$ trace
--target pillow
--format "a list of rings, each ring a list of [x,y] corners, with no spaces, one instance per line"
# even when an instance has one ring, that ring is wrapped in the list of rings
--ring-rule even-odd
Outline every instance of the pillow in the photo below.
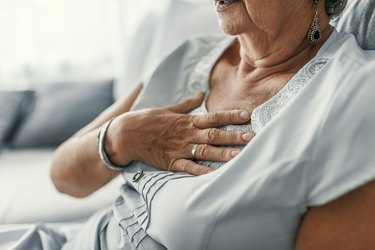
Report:
[[[11,147],[44,147],[57,146],[70,137],[81,128],[85,126],[95,118],[104,110],[113,103],[112,87],[113,81],[104,81],[90,84],[58,83],[49,85],[43,89],[36,91],[34,100],[29,112],[25,117],[20,127],[16,132],[10,143]]]
[[[0,147],[7,138],[8,138],[13,130],[16,126],[18,121],[21,114],[21,107],[27,96],[28,92],[24,91],[0,91]]]
[[[374,50],[375,48],[375,0],[348,0],[348,4],[342,15],[331,21],[338,31],[342,31],[346,32],[351,33],[355,36],[359,44],[363,49],[370,50]]]

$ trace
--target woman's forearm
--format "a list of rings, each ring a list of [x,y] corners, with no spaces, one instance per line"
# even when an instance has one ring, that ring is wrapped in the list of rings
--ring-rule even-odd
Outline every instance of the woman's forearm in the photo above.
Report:
[[[106,184],[119,174],[118,172],[110,170],[101,162],[98,151],[97,138],[100,127],[111,118],[122,114],[128,112],[142,89],[142,84],[139,84],[128,97],[117,102],[105,111],[94,121],[80,131],[74,136],[61,145],[56,151],[52,160],[51,173],[52,180],[58,191],[77,197],[83,197],[89,195]]]
[[[115,177],[117,176],[118,172],[110,170],[104,166],[100,159],[98,152],[96,138],[97,138],[98,128],[80,137],[74,137],[70,139],[58,148],[53,159],[51,171],[51,177],[58,191],[77,197],[84,197],[92,193],[106,184]]]

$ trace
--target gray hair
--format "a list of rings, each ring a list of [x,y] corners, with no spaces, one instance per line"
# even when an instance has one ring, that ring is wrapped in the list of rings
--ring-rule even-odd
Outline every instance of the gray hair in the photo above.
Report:
[[[338,16],[342,13],[345,8],[347,4],[347,0],[326,0],[325,4],[326,6],[326,11],[328,15],[331,19],[334,18]]]

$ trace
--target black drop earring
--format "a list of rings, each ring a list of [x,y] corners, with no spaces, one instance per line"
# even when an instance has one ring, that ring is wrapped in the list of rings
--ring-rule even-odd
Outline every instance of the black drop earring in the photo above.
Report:
[[[311,45],[315,45],[319,43],[320,42],[322,37],[322,33],[318,15],[318,5],[320,1],[321,0],[314,0],[315,13],[314,17],[313,22],[309,30],[308,36],[308,40]]]

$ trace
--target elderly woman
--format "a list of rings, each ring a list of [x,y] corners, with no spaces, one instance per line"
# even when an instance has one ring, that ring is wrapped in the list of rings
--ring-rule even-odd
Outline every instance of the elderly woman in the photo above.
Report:
[[[215,6],[221,29],[232,37],[224,38],[201,38],[186,42],[171,54],[153,71],[143,81],[128,98],[117,103],[90,125],[60,147],[56,152],[51,172],[54,183],[61,192],[80,197],[88,195],[104,185],[121,172],[125,180],[120,196],[112,208],[95,214],[73,238],[43,227],[36,228],[54,236],[48,241],[66,249],[203,249],[374,249],[375,238],[370,235],[375,229],[374,199],[375,157],[368,151],[375,146],[375,114],[371,109],[374,105],[375,86],[369,76],[374,67],[375,53],[361,50],[351,35],[338,33],[329,24],[329,19],[341,13],[346,4],[346,0],[215,0]]]

